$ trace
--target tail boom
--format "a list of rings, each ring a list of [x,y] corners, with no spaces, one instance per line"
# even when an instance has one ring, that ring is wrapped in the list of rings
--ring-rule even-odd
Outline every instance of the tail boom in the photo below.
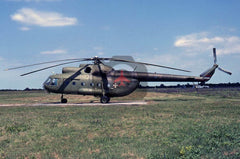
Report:
[[[136,79],[140,82],[205,82],[209,80],[211,78],[209,77],[190,76],[183,75],[165,74],[156,73],[138,72],[133,72],[125,71],[124,74],[124,76],[128,78],[132,78]]]

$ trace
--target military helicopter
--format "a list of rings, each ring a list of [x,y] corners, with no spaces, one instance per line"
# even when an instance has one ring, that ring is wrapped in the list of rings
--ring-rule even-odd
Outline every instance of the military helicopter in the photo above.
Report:
[[[138,88],[140,82],[194,82],[198,82],[202,84],[210,80],[212,76],[217,68],[222,71],[230,75],[233,74],[217,66],[216,50],[217,49],[213,48],[214,63],[212,67],[204,72],[198,76],[192,76],[169,74],[152,73],[121,70],[116,70],[112,67],[104,64],[103,61],[115,61],[123,63],[131,63],[143,65],[160,67],[179,71],[190,72],[182,69],[159,65],[122,59],[116,58],[100,58],[100,57],[68,59],[45,62],[28,65],[6,69],[8,70],[19,69],[21,68],[34,66],[38,65],[63,62],[63,63],[53,65],[26,73],[20,76],[24,76],[51,68],[63,65],[85,61],[93,61],[93,64],[82,64],[78,67],[64,67],[61,74],[50,75],[46,81],[43,84],[44,89],[51,93],[57,93],[61,94],[61,103],[67,103],[67,99],[62,96],[66,94],[94,95],[95,96],[100,97],[100,103],[108,103],[112,97],[117,97],[124,96],[128,95]]]

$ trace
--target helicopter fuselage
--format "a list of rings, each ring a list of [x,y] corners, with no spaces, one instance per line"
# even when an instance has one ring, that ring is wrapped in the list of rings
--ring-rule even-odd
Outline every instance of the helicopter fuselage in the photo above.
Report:
[[[102,96],[103,93],[109,97],[118,97],[127,95],[133,92],[137,88],[139,84],[139,80],[135,78],[128,78],[127,81],[117,81],[115,80],[121,76],[119,76],[119,71],[115,71],[113,68],[104,65],[100,65],[102,72],[101,74],[97,65],[83,65],[79,67],[66,67],[62,69],[62,74],[58,74],[52,75],[44,82],[44,88],[49,92],[65,94],[76,94],[87,95]],[[102,76],[103,73],[105,77]],[[121,70],[120,73],[121,75]]]

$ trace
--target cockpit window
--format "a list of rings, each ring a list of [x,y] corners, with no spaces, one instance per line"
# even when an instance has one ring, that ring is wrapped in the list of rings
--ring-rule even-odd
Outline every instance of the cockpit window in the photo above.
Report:
[[[51,78],[48,78],[44,83],[48,85],[50,84],[51,80]]]
[[[52,78],[51,85],[55,85],[56,87],[58,79],[54,78],[53,80]]]
[[[52,80],[52,78],[48,78],[45,82],[46,86],[47,85],[57,86],[58,80],[57,78],[53,78]]]

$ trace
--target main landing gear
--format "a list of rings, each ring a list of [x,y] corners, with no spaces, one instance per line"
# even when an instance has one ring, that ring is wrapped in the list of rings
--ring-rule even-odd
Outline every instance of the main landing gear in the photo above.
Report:
[[[100,101],[101,103],[106,104],[104,103],[109,103],[110,99],[110,97],[106,96],[101,96]],[[67,103],[67,99],[63,97],[63,95],[62,93],[61,99],[61,103]]]
[[[101,103],[106,104],[104,103],[109,103],[110,99],[110,97],[106,96],[101,96],[100,101]]]
[[[61,103],[67,103],[67,99],[65,98],[63,98],[63,94],[62,93],[61,99]]]

